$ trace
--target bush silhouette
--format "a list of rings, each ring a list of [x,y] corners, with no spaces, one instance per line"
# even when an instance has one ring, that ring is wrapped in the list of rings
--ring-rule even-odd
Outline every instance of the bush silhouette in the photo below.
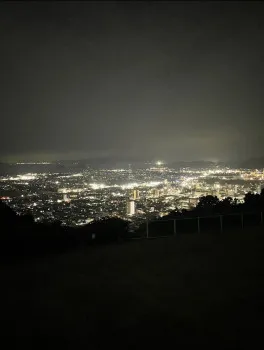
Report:
[[[47,224],[35,223],[33,217],[28,214],[21,216],[17,215],[13,210],[4,203],[0,201],[0,223],[1,229],[0,244],[1,256],[15,256],[19,257],[26,256],[32,256],[62,252],[65,252],[87,244],[96,243],[108,243],[122,240],[127,237],[128,225],[126,221],[116,218],[109,218],[91,223],[82,228],[73,228],[61,226],[61,222],[57,221],[51,224]]]
[[[101,220],[95,221],[81,228],[74,228],[61,226],[61,222],[57,221],[51,224],[35,223],[32,215],[28,214],[20,216],[15,213],[11,208],[0,200],[0,225],[1,229],[0,242],[1,255],[12,256],[31,256],[69,251],[78,247],[91,244],[99,244],[115,242],[125,240],[128,236],[128,222],[119,218],[111,218],[107,217]],[[219,227],[219,215],[225,216],[224,223],[224,228],[239,226],[241,222],[240,216],[234,214],[245,213],[245,224],[249,225],[253,225],[260,220],[260,212],[264,210],[264,188],[260,194],[247,193],[242,204],[237,202],[237,200],[230,197],[220,200],[215,196],[205,196],[201,197],[196,207],[191,210],[176,210],[170,213],[166,216],[154,222],[149,223],[149,233],[155,236],[173,234],[175,229],[174,224],[170,221],[165,224],[164,220],[177,219],[177,232],[187,233],[196,232],[198,225],[197,217],[200,217],[200,228],[203,230],[215,230]],[[136,232],[136,235],[143,237],[146,233],[146,223],[143,223]],[[163,221],[162,225],[158,224]]]
[[[126,238],[128,230],[128,223],[125,221],[121,219],[117,218],[105,218],[104,220],[100,220],[95,222],[93,222],[87,225],[82,229],[85,231],[90,234],[89,235],[90,239],[96,241],[94,242],[103,243],[107,243],[117,241]]]

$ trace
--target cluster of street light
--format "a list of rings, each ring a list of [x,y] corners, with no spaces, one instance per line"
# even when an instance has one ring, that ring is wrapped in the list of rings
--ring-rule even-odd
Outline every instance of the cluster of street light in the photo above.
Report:
[[[217,167],[208,169],[192,169],[188,168],[178,169],[168,168],[163,162],[159,161],[143,169],[97,169],[86,169],[82,171],[62,173],[58,171],[52,172],[26,173],[0,177],[1,190],[0,197],[21,214],[30,212],[37,221],[46,221],[59,220],[68,225],[80,225],[97,218],[108,216],[116,216],[134,221],[143,219],[150,215],[156,217],[165,215],[172,210],[190,209],[198,203],[200,197],[208,194],[215,195],[221,199],[228,197],[235,197],[242,202],[246,192],[260,192],[264,178],[262,169],[256,170],[221,168]]]

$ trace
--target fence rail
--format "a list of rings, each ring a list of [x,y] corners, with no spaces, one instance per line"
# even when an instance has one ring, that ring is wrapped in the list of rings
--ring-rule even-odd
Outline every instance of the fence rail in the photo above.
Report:
[[[147,219],[141,230],[136,231],[139,235],[136,238],[148,238],[174,236],[181,233],[200,233],[208,231],[217,231],[221,233],[228,229],[243,229],[246,227],[263,226],[263,212],[243,212],[241,213],[237,213],[217,215],[193,217],[164,219],[151,220]]]

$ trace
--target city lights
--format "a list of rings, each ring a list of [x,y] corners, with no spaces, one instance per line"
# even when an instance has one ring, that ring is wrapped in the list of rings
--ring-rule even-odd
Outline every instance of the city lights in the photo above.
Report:
[[[227,167],[219,168],[200,169],[182,168],[177,170],[172,168],[165,168],[163,162],[157,161],[154,168],[149,162],[144,169],[131,168],[123,169],[86,169],[81,172],[67,172],[25,173],[0,177],[1,187],[1,200],[6,202],[19,214],[31,212],[37,222],[59,220],[65,225],[82,225],[88,222],[87,220],[116,216],[135,223],[150,215],[154,218],[163,216],[173,210],[190,209],[197,205],[200,197],[208,195],[217,196],[220,200],[229,197],[236,198],[238,202],[243,202],[244,196],[246,192],[260,193],[264,181],[263,170],[232,169]]]

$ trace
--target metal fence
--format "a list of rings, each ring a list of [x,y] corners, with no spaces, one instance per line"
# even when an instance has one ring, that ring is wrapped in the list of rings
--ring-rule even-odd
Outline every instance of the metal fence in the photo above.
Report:
[[[141,226],[134,238],[147,238],[162,237],[175,236],[178,234],[213,232],[223,232],[232,229],[241,229],[249,227],[259,226],[263,225],[263,212],[244,212],[242,213],[207,216],[194,217],[151,220],[146,219],[145,225]]]

